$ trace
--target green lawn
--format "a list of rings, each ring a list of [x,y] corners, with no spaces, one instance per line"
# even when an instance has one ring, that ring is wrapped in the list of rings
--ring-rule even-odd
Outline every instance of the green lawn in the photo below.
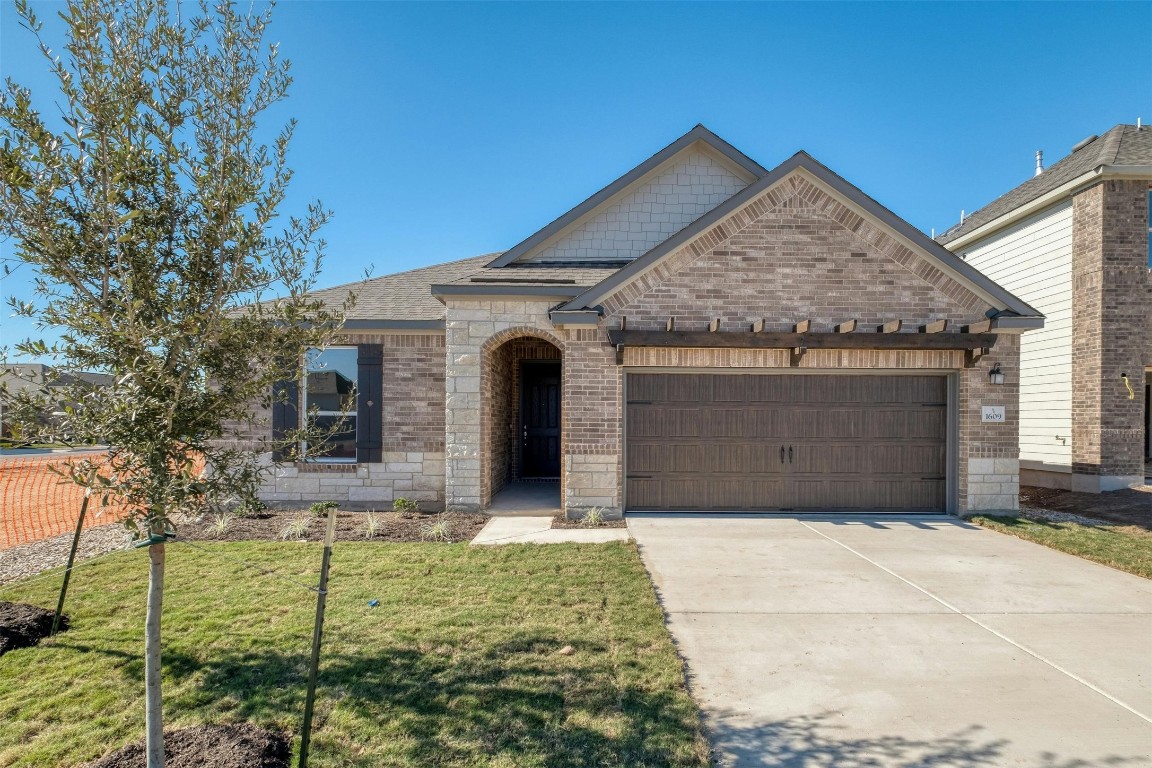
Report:
[[[990,516],[979,515],[971,517],[972,521],[990,528],[1147,578],[1152,578],[1152,533],[1137,527],[1106,524],[1087,526],[1072,522],[1060,522],[1037,520],[1016,516]]]
[[[338,544],[334,551],[311,766],[707,766],[709,757],[696,708],[685,691],[682,670],[648,579],[632,544],[471,547],[462,544]],[[315,594],[180,544],[168,546],[164,658],[167,727],[245,720],[293,733],[298,747]],[[0,766],[71,766],[143,737],[142,635],[147,559],[141,550],[113,555],[74,574],[68,602],[74,628],[55,639],[0,657]],[[311,544],[238,543],[209,545],[209,549],[314,583],[321,549]],[[51,579],[0,592],[0,598],[54,606],[56,581]],[[571,656],[556,653],[566,644],[576,648]]]

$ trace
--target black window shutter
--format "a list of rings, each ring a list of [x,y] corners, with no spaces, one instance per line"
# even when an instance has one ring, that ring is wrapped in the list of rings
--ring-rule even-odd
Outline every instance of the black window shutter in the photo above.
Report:
[[[382,459],[382,368],[383,346],[379,344],[360,344],[358,349],[357,414],[357,463],[380,463]]]
[[[284,441],[289,432],[299,428],[299,383],[294,379],[288,379],[277,382],[273,388],[272,421],[272,440],[277,443]],[[282,461],[287,457],[283,445],[277,445],[273,451],[273,461],[278,462]]]

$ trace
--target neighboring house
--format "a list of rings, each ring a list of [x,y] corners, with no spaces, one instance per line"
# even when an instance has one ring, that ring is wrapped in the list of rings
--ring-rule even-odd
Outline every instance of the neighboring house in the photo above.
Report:
[[[46,421],[51,418],[52,412],[61,409],[66,404],[62,390],[80,384],[94,387],[107,386],[113,381],[111,375],[85,372],[70,374],[58,373],[48,365],[37,363],[0,364],[0,437],[12,438],[14,425],[9,413],[15,402],[21,397],[46,398],[50,405],[48,411],[40,414],[41,420]]]
[[[1121,124],[1079,143],[1066,158],[981,209],[938,238],[942,244],[1047,315],[1045,329],[1024,336],[1021,349],[1020,475],[1026,484],[1098,492],[1140,484],[1151,472],[1146,463],[1152,455],[1152,271],[1150,200],[1152,185],[1152,128]]]
[[[597,506],[614,515],[624,510],[958,512],[1017,508],[1017,402],[1019,333],[1044,326],[1039,313],[803,152],[768,171],[700,125],[507,252],[404,272],[315,294],[339,302],[352,287],[360,297],[344,328],[346,346],[310,352],[304,384],[283,383],[286,401],[270,414],[273,432],[292,428],[302,408],[317,404],[324,417],[349,419],[336,457],[279,466],[263,495],[275,501],[343,500],[382,505],[400,495],[453,510],[486,510],[509,483],[553,482],[557,501],[570,516]],[[335,371],[357,383],[356,402],[340,401],[317,375]],[[990,374],[996,366],[1005,374],[998,386]]]

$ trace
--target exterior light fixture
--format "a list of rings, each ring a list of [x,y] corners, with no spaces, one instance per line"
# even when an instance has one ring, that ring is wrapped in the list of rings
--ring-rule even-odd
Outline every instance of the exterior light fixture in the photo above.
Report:
[[[997,362],[989,372],[989,377],[991,385],[1003,385],[1005,382],[1005,374],[1001,371],[1000,364]]]

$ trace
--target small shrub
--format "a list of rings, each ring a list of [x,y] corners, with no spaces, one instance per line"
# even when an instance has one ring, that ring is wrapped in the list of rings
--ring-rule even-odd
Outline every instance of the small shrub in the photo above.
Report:
[[[361,529],[366,539],[370,539],[374,538],[383,526],[383,521],[380,516],[371,511],[366,513],[363,525]]]
[[[450,541],[451,533],[451,524],[442,516],[438,516],[435,522],[431,522],[423,525],[420,530],[422,539],[436,541]]]
[[[255,497],[242,500],[233,511],[234,516],[242,518],[248,518],[257,516],[267,510],[267,505],[261,500]]]
[[[606,522],[606,518],[601,507],[593,507],[587,511],[581,519],[581,524],[590,527],[602,525]]]
[[[286,541],[293,540],[302,540],[307,536],[310,525],[310,520],[303,515],[298,515],[282,528],[279,534],[279,538]]]
[[[410,518],[420,513],[420,507],[418,502],[404,497],[399,497],[393,501],[393,510],[405,518]]]
[[[337,508],[339,506],[337,502],[331,501],[315,502],[309,507],[309,511],[313,516],[320,517],[326,516],[330,510]]]
[[[225,535],[232,526],[234,515],[224,512],[216,514],[213,519],[209,524],[209,528],[217,535]]]

